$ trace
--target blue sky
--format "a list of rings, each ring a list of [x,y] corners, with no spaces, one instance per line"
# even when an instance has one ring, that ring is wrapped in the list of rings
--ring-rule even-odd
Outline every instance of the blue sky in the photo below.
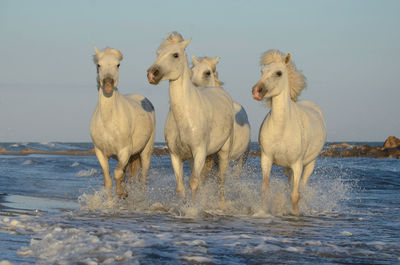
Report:
[[[100,1],[14,1],[2,0],[0,4],[0,141],[90,141],[89,128],[90,118],[97,103],[96,70],[92,60],[94,45],[101,49],[107,46],[122,50],[124,58],[121,64],[119,90],[123,93],[137,93],[147,96],[156,108],[157,128],[156,141],[164,141],[163,129],[168,107],[168,83],[164,82],[155,87],[147,83],[146,70],[156,58],[155,50],[168,33],[176,30],[186,38],[193,37],[187,49],[188,56],[222,56],[218,65],[219,76],[232,98],[242,104],[247,111],[252,129],[252,140],[257,140],[259,127],[269,109],[251,98],[251,88],[260,77],[259,59],[261,54],[268,49],[278,49],[284,52],[291,52],[293,60],[307,78],[308,86],[299,99],[314,100],[323,110],[327,119],[328,141],[384,141],[388,135],[400,136],[400,77],[399,73],[400,47],[400,19],[398,15],[400,1],[336,0],[332,1]]]

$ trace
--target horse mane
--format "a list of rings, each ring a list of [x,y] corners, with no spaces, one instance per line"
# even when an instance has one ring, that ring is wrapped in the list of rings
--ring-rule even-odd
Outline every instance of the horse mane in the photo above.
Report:
[[[305,77],[296,67],[293,61],[291,59],[288,65],[287,63],[288,76],[288,80],[290,91],[290,96],[293,101],[297,101],[297,99],[300,95],[303,89],[307,86]],[[285,54],[278,50],[267,50],[261,57],[260,65],[267,65],[273,63],[280,62],[284,62]]]
[[[120,62],[123,58],[123,56],[121,52],[121,51],[107,47],[102,51],[100,51],[93,56],[94,62],[97,63],[101,57],[103,57],[105,55],[113,55],[117,57]]]
[[[161,43],[158,49],[159,49],[168,45],[173,44],[175,44],[184,41],[184,40],[181,34],[175,31],[174,31],[170,33],[169,34],[165,41]]]
[[[207,57],[200,57],[196,59],[200,62],[198,63],[203,63],[203,62],[210,66],[212,70],[214,78],[215,83],[217,87],[222,87],[222,86],[224,83],[218,79],[218,72],[216,70],[216,64],[213,63],[214,59],[215,58]]]

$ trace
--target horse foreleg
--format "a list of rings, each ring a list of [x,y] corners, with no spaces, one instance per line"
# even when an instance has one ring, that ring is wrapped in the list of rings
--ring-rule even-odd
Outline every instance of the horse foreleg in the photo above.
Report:
[[[291,194],[290,196],[293,208],[293,211],[295,215],[299,215],[299,213],[298,202],[300,198],[299,191],[299,184],[300,180],[303,170],[303,166],[301,162],[296,162],[291,168],[293,172],[293,177]]]
[[[148,142],[143,150],[140,155],[140,157],[142,169],[140,180],[141,183],[144,190],[146,189],[148,173],[150,167],[151,157],[153,152],[154,140],[154,131],[153,134],[151,138]]]
[[[228,140],[221,149],[218,153],[218,166],[219,172],[218,177],[219,183],[220,201],[221,207],[224,208],[225,206],[225,186],[226,172],[230,162],[231,142],[231,140]]]
[[[308,180],[314,169],[315,164],[316,160],[314,160],[308,164],[305,167],[304,165],[303,175],[301,179],[301,187],[305,187],[307,184]]]
[[[143,153],[142,151],[141,157],[141,161],[142,169],[140,178],[140,182],[142,186],[143,189],[146,190],[148,173],[150,167],[151,157],[151,152],[147,153]]]
[[[114,171],[114,176],[116,183],[116,189],[117,195],[124,198],[127,197],[127,193],[125,187],[125,169],[128,163],[130,156],[131,155],[127,152],[120,152],[120,154],[118,154],[118,163]]]
[[[107,191],[109,199],[110,197],[111,199],[112,191],[112,180],[110,176],[109,167],[109,161],[108,163],[109,158],[105,156],[101,150],[97,148],[95,148],[95,153],[98,160],[101,166],[103,171],[104,181],[104,185]]]
[[[198,150],[194,153],[193,158],[193,164],[192,175],[190,181],[190,186],[192,194],[192,200],[196,199],[195,198],[196,192],[198,188],[200,180],[200,176],[203,168],[205,164],[206,154],[205,150]]]
[[[183,181],[183,163],[182,159],[178,156],[172,153],[171,154],[171,161],[174,171],[176,178],[176,182],[177,186],[176,190],[178,194],[181,198],[184,198],[185,196],[185,187]]]
[[[261,152],[261,165],[263,178],[262,189],[262,193],[263,203],[266,203],[269,189],[270,177],[270,173],[272,165],[272,160],[271,158],[264,154],[264,152]]]

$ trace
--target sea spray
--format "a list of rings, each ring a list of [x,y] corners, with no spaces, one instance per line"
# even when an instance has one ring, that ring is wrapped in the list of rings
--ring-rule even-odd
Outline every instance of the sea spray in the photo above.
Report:
[[[275,170],[271,177],[267,204],[262,204],[261,199],[261,188],[262,178],[260,173],[254,170],[246,170],[239,179],[229,176],[226,179],[225,189],[226,201],[224,205],[220,205],[219,188],[216,177],[211,177],[200,186],[193,201],[191,197],[191,192],[187,185],[186,198],[180,198],[175,191],[175,183],[170,179],[175,179],[173,175],[166,175],[159,171],[160,177],[153,174],[145,191],[140,183],[127,184],[128,197],[122,200],[115,195],[109,199],[104,189],[85,192],[79,198],[81,210],[88,211],[112,212],[116,213],[143,212],[161,211],[169,213],[176,217],[195,218],[206,216],[222,215],[231,216],[256,216],[263,212],[267,215],[282,216],[292,213],[292,205],[290,199],[290,186],[286,177],[279,170]],[[299,203],[300,213],[308,215],[315,215],[339,211],[343,209],[342,202],[346,200],[352,187],[350,183],[343,180],[341,176],[335,173],[319,169],[317,174],[312,176],[307,186],[300,190],[301,198]]]

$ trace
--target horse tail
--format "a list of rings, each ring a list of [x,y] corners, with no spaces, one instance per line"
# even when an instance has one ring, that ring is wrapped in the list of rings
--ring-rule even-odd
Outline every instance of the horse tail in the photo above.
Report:
[[[246,162],[247,161],[250,150],[250,141],[247,148],[245,151],[239,158],[234,166],[234,176],[235,176],[238,181],[240,176],[240,175],[244,166],[244,165]]]
[[[127,165],[127,174],[130,181],[138,182],[139,171],[141,167],[141,162],[139,154],[136,154],[132,156]]]

